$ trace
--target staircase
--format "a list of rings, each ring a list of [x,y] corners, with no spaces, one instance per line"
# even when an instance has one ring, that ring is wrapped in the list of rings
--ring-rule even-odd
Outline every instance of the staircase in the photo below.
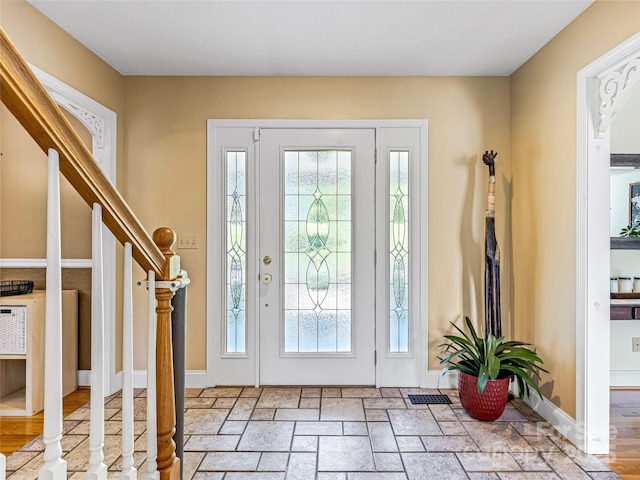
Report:
[[[61,172],[92,209],[92,327],[90,465],[85,477],[91,480],[107,480],[107,468],[103,462],[105,381],[104,374],[104,300],[101,227],[105,225],[124,246],[123,305],[123,413],[122,444],[123,466],[120,478],[134,480],[138,477],[133,460],[133,376],[132,265],[135,260],[148,274],[149,308],[149,335],[147,428],[148,434],[146,479],[180,479],[180,463],[173,438],[176,428],[176,417],[171,334],[171,300],[176,289],[189,283],[185,272],[180,270],[179,257],[170,249],[177,237],[170,228],[159,228],[150,236],[117,190],[108,180],[91,154],[56,104],[42,86],[4,30],[0,27],[0,97],[3,103],[48,156],[47,261],[47,277],[45,361],[44,464],[39,473],[39,480],[67,480],[66,462],[62,458],[62,372],[60,213],[60,174]],[[5,458],[0,454],[0,479],[5,479]]]

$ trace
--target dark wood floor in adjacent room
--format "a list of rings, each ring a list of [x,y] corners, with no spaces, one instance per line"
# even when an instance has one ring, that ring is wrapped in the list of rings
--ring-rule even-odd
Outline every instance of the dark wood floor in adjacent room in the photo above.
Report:
[[[611,394],[611,415],[610,420],[612,431],[610,442],[610,455],[599,456],[611,469],[625,480],[640,480],[640,389],[630,390],[624,390],[612,389]]]
[[[0,416],[0,453],[7,456],[20,448],[41,434],[43,430],[44,412],[41,412],[31,417],[6,417]],[[63,417],[64,417],[86,404],[90,399],[90,389],[87,387],[81,387],[65,397],[63,403]]]

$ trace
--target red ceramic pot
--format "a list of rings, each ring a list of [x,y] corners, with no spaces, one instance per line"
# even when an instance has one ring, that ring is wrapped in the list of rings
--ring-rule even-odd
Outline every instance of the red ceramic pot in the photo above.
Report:
[[[491,421],[495,420],[501,416],[506,406],[509,386],[509,378],[489,380],[482,394],[478,393],[477,385],[478,377],[472,376],[463,372],[459,372],[458,381],[458,388],[460,400],[465,411],[472,417],[482,421]]]

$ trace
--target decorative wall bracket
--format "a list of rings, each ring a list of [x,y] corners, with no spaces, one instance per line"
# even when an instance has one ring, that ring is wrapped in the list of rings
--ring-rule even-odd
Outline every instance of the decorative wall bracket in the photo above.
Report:
[[[87,128],[92,135],[96,148],[104,148],[104,136],[105,125],[104,118],[92,112],[65,96],[51,89],[45,87],[45,88],[56,103],[64,108],[81,121],[83,125]]]
[[[116,180],[116,152],[117,116],[115,112],[33,65],[29,64],[47,92],[56,103],[77,118],[92,135],[92,142],[91,149],[94,157],[109,180],[114,184]]]
[[[597,77],[598,89],[600,103],[599,108],[599,121],[597,127],[597,133],[600,135],[607,131],[611,125],[612,120],[621,109],[630,95],[636,85],[640,83],[640,56],[636,51],[636,55],[625,59],[611,70]]]

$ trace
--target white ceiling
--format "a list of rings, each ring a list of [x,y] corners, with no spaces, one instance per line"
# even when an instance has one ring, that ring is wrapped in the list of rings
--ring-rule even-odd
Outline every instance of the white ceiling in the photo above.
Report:
[[[31,4],[124,75],[478,75],[510,75],[587,7],[593,0],[426,0],[345,1],[323,0],[229,0],[225,1],[203,0],[28,0]]]

